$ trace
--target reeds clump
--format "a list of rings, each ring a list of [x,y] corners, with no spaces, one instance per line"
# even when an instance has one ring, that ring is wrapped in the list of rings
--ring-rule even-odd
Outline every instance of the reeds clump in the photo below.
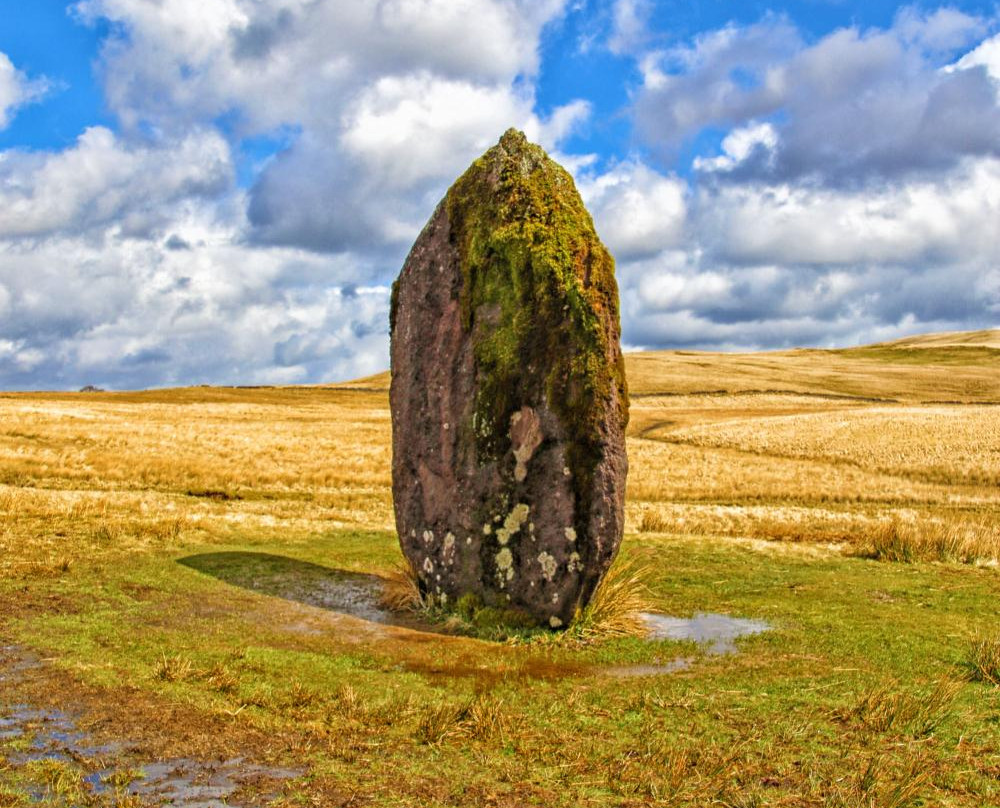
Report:
[[[650,592],[644,581],[648,576],[647,568],[635,562],[619,562],[613,565],[599,585],[589,603],[579,611],[566,632],[567,636],[585,640],[644,635],[647,630],[640,614],[652,609]]]

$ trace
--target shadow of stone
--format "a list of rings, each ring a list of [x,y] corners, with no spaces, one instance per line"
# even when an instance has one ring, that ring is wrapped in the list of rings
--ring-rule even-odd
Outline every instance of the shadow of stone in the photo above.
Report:
[[[410,616],[391,611],[379,604],[385,580],[375,575],[331,568],[283,556],[257,552],[232,552],[198,554],[179,559],[178,564],[244,589],[355,617],[375,623],[427,630],[434,630]]]

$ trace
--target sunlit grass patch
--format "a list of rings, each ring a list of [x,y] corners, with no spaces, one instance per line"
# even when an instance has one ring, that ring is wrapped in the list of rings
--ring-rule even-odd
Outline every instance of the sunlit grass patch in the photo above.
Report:
[[[168,656],[164,653],[156,664],[153,672],[154,678],[164,682],[185,682],[197,673],[191,659],[180,654]]]
[[[25,767],[25,773],[28,779],[41,785],[44,789],[46,796],[55,801],[60,801],[70,805],[78,804],[86,799],[87,791],[80,770],[70,762],[51,758],[43,758],[29,762]]]
[[[1000,528],[988,521],[979,522],[966,520],[960,522],[944,523],[933,521],[906,520],[895,518],[880,523],[871,529],[867,537],[867,542],[860,545],[861,554],[883,561],[910,563],[921,561],[936,561],[971,563],[1000,560]]]

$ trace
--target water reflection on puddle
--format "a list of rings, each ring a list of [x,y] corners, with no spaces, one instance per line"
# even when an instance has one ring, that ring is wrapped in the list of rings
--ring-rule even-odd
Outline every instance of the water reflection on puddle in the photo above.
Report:
[[[770,630],[770,625],[763,621],[709,613],[696,613],[690,618],[679,618],[661,614],[645,613],[640,615],[647,627],[649,640],[692,641],[704,646],[707,653],[714,655],[734,654],[738,651],[735,640],[741,637],[759,634]],[[690,657],[679,657],[663,663],[643,664],[611,667],[604,671],[608,675],[617,678],[631,678],[667,675],[690,668],[694,660]]]
[[[756,635],[770,630],[770,625],[763,621],[743,618],[737,618],[719,614],[697,612],[690,618],[678,618],[660,614],[644,613],[641,616],[649,630],[648,638],[655,640],[693,641],[707,646],[708,654],[727,654],[736,653],[737,649],[734,641],[740,637]]]

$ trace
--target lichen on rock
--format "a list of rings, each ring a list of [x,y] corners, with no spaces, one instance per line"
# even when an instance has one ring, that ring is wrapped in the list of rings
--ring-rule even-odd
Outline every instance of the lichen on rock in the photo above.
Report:
[[[404,552],[420,570],[422,559],[444,548],[413,541],[410,530],[467,539],[448,543],[451,563],[435,565],[442,589],[456,603],[469,594],[487,605],[521,610],[541,625],[565,625],[590,596],[615,554],[621,539],[625,473],[624,429],[628,415],[613,259],[601,243],[570,175],[521,133],[511,129],[455,182],[416,241],[393,289],[391,318],[392,346],[393,489],[397,526]]]

